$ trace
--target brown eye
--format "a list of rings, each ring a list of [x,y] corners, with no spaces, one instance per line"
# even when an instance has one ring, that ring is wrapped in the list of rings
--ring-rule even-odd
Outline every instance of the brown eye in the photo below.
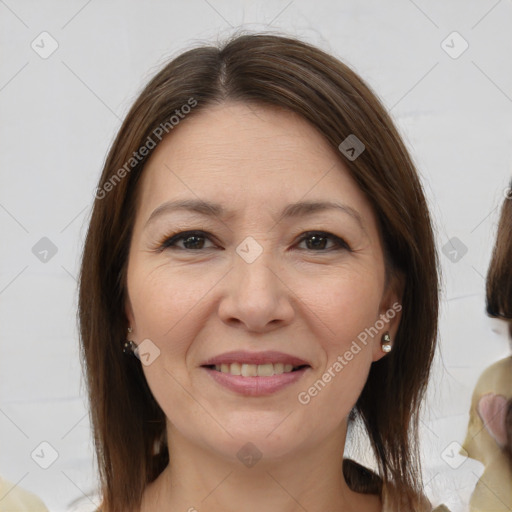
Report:
[[[323,232],[309,232],[302,237],[299,243],[306,242],[306,249],[315,252],[328,252],[332,250],[339,250],[341,249],[350,250],[350,248],[344,240],[332,234]],[[329,247],[327,247],[329,242],[333,244]]]
[[[210,239],[202,232],[192,231],[194,232],[182,232],[166,238],[161,244],[160,246],[162,250],[170,248],[184,250],[198,250],[212,248],[210,247],[205,247],[205,241]],[[183,246],[176,245],[183,240]]]
[[[203,248],[204,244],[204,237],[196,235],[189,235],[191,236],[183,237],[184,248],[188,249],[199,249]]]

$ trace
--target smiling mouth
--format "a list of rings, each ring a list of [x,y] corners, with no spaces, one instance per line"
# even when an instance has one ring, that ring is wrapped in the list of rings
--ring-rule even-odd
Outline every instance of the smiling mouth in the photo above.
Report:
[[[270,377],[274,375],[280,375],[284,373],[292,373],[309,367],[309,365],[292,366],[291,364],[276,363],[258,364],[235,363],[228,364],[214,365],[204,365],[203,367],[222,373],[245,377]]]

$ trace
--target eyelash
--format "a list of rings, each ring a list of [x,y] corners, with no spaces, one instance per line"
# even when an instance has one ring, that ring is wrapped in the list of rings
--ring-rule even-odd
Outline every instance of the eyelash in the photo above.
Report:
[[[193,236],[201,237],[212,241],[204,231],[191,230],[171,234],[166,236],[159,244],[156,249],[158,252],[162,252],[167,249],[181,250],[191,252],[205,250],[203,249],[195,249],[179,248],[175,245],[177,241],[186,239]],[[299,249],[302,250],[308,250],[312,252],[330,252],[334,250],[346,250],[352,252],[351,248],[345,240],[331,233],[320,231],[309,231],[302,234],[302,236],[298,242],[299,244],[308,239],[314,236],[318,236],[320,238],[325,238],[329,239],[335,243],[335,248],[318,250],[310,249]]]

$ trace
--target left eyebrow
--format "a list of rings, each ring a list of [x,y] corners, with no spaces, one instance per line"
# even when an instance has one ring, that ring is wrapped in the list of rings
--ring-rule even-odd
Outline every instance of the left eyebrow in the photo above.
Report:
[[[205,216],[214,217],[231,217],[235,214],[233,210],[227,210],[220,204],[202,200],[190,199],[186,200],[169,201],[160,205],[152,212],[145,225],[146,226],[157,218],[164,214],[180,210],[185,210],[194,212]],[[328,210],[338,210],[350,216],[355,219],[362,229],[365,230],[361,215],[356,210],[349,206],[341,203],[330,201],[304,201],[293,203],[286,206],[281,213],[280,219],[303,217],[311,214]]]
[[[362,229],[364,230],[364,224],[360,214],[356,210],[349,206],[341,203],[330,201],[303,201],[287,205],[284,209],[281,215],[281,218],[285,219],[289,218],[306,216],[315,213],[334,209],[349,215],[357,221]]]

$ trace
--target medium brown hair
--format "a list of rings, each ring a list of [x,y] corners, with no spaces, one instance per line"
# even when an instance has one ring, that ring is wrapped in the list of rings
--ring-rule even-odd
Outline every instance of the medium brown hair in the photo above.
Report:
[[[490,316],[503,319],[508,321],[509,335],[512,339],[512,180],[511,180],[501,211],[496,238],[486,280],[486,306],[487,312]],[[508,457],[509,463],[512,464],[512,399],[507,401],[505,417],[506,443],[504,450]]]
[[[512,338],[512,180],[507,191],[507,195],[502,205],[495,243],[487,275],[486,284],[486,307],[487,313],[491,316],[508,320],[509,326],[509,333]]]
[[[364,424],[376,457],[379,478],[374,478],[350,464],[343,464],[347,481],[359,492],[378,492],[383,481],[399,489],[406,510],[414,510],[421,485],[417,437],[419,407],[428,379],[437,336],[438,298],[438,264],[429,212],[417,172],[390,117],[375,95],[356,73],[334,57],[308,44],[292,38],[268,34],[244,34],[233,37],[219,47],[208,45],[189,50],[169,62],[146,86],[127,115],[109,152],[99,183],[101,192],[95,201],[84,248],[80,277],[79,314],[82,353],[88,387],[104,512],[124,512],[139,507],[144,487],[158,476],[169,462],[167,449],[154,454],[154,445],[165,433],[165,415],[154,399],[137,359],[123,357],[122,346],[128,326],[125,313],[127,260],[136,208],[137,186],[149,154],[105,192],[105,188],[155,131],[192,98],[197,102],[189,117],[215,104],[233,101],[284,108],[299,114],[324,136],[373,206],[382,236],[388,273],[400,273],[404,278],[401,321],[391,353],[372,365],[366,384],[355,406],[355,414]],[[340,143],[353,134],[364,144],[365,150],[353,162],[337,150]]]

